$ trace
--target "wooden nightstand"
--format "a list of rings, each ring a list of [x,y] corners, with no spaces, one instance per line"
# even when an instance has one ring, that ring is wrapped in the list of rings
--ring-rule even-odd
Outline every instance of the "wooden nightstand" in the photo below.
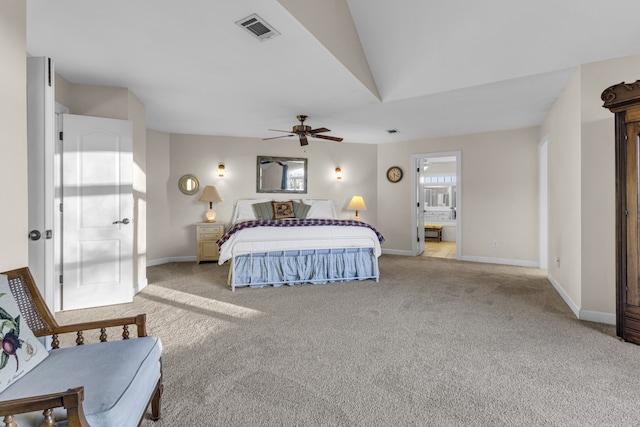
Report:
[[[197,251],[197,263],[204,261],[217,261],[219,258],[219,249],[216,243],[224,234],[224,224],[215,222],[211,223],[207,222],[196,223]]]

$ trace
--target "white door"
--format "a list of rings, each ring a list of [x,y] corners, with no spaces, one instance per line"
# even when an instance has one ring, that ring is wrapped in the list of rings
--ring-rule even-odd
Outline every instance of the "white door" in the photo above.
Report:
[[[63,202],[63,288],[62,309],[67,310],[130,302],[134,295],[132,254],[133,247],[132,138],[132,123],[129,121],[63,114],[62,166]]]
[[[54,152],[55,145],[54,102],[54,93],[53,80],[49,77],[54,74],[52,61],[45,57],[28,57],[27,65],[28,180],[29,267],[35,281],[49,308],[53,311],[55,307],[54,242]]]
[[[425,201],[424,190],[424,175],[423,160],[417,157],[415,166],[417,173],[417,180],[418,184],[416,187],[416,214],[417,236],[417,240],[416,255],[420,256],[424,251],[425,236],[424,223],[424,205]]]

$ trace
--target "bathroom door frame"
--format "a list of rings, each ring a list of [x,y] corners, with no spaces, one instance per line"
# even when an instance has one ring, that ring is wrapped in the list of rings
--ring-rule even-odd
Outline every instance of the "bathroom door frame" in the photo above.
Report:
[[[462,166],[461,151],[449,151],[447,152],[438,152],[417,154],[413,154],[411,160],[411,165],[416,165],[424,159],[440,157],[456,157],[456,259],[461,259],[462,255],[462,220],[463,216],[462,199]],[[417,230],[415,226],[418,220],[416,207],[418,202],[417,195],[422,185],[419,181],[417,173],[411,173],[412,185],[412,203],[411,236],[412,242],[416,242],[418,238]],[[418,252],[415,244],[412,244],[412,255],[417,256]]]

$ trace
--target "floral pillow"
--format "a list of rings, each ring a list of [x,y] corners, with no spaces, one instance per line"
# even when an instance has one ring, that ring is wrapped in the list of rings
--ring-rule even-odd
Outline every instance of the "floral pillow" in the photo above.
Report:
[[[48,352],[39,340],[35,337],[22,317],[10,290],[6,275],[0,275],[0,337],[2,344],[0,355],[0,391],[5,389],[36,366],[48,356]]]
[[[272,202],[273,206],[274,218],[277,219],[291,218],[295,218],[294,206],[292,201],[287,201],[285,202]]]

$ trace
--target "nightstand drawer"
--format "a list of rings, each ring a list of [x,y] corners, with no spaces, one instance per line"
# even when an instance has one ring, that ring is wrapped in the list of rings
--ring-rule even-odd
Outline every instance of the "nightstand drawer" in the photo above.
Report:
[[[199,240],[218,240],[222,237],[224,233],[220,231],[213,232],[206,230],[201,230],[198,236]]]

